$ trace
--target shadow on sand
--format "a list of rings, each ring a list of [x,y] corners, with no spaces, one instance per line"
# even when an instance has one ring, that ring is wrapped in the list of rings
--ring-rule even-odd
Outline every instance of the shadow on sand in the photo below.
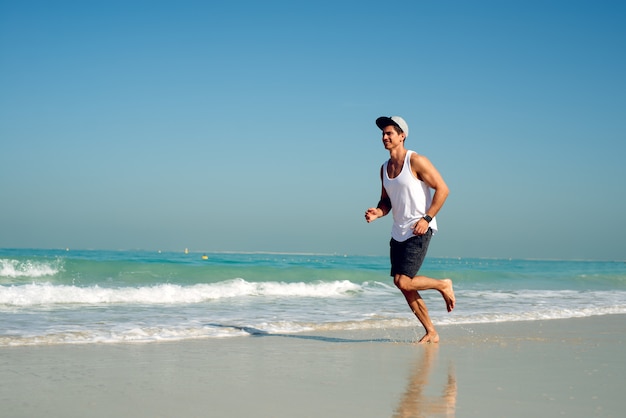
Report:
[[[368,339],[352,339],[333,337],[314,335],[287,334],[279,333],[272,333],[251,327],[211,323],[205,324],[214,327],[236,329],[247,333],[255,337],[278,337],[311,340],[334,343],[387,343],[402,342],[397,340],[393,340],[388,338]]]

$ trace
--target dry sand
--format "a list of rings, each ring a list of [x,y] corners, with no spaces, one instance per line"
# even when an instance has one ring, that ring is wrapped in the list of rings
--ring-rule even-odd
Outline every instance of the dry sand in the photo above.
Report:
[[[235,338],[140,344],[66,345],[0,348],[0,416],[9,418],[28,417],[286,417],[513,417],[622,417],[626,408],[624,385],[626,378],[626,315],[612,315],[575,319],[440,327],[441,344],[420,346],[411,343],[420,337],[417,330],[401,329],[294,335],[263,335]]]

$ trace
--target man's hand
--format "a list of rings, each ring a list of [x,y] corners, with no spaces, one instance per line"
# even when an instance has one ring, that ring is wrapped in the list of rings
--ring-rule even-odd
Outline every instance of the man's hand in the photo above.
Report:
[[[423,218],[422,218],[418,220],[418,221],[413,227],[413,234],[416,235],[424,235],[428,230],[429,226],[429,222],[428,222]]]
[[[365,213],[365,218],[368,223],[370,223],[376,219],[382,216],[383,216],[383,211],[379,208],[369,208]]]

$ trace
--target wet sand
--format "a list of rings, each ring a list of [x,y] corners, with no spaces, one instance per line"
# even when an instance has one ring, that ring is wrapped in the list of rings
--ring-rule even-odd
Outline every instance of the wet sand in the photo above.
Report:
[[[489,324],[439,326],[441,344],[415,345],[421,334],[419,329],[395,329],[316,334],[275,335],[267,334],[233,338],[140,344],[61,345],[0,348],[0,405],[4,417],[276,417],[499,417],[557,416],[580,417],[621,417],[626,406],[623,384],[626,373],[626,315],[610,315],[576,319]]]

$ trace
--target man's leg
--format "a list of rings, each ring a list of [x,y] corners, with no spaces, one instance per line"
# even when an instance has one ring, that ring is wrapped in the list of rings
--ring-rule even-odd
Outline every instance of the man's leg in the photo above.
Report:
[[[439,342],[439,336],[430,318],[426,305],[418,291],[431,289],[439,291],[443,296],[449,312],[454,308],[455,299],[451,280],[447,279],[440,280],[429,278],[425,276],[418,276],[411,278],[405,275],[397,274],[394,278],[394,283],[402,292],[409,306],[424,328],[427,333],[420,339],[419,343],[435,343]]]
[[[418,292],[415,291],[411,292],[402,291],[411,309],[425,329],[425,335],[420,339],[418,343],[439,343],[439,336],[429,316],[427,307]]]
[[[424,276],[411,277],[418,272],[426,255],[432,233],[430,229],[427,234],[413,237],[401,243],[391,238],[390,245],[390,258],[392,267],[391,271],[394,278],[394,284],[401,290],[411,309],[426,330],[426,334],[419,342],[439,342],[439,337],[430,318],[427,308],[418,291],[433,289],[440,292],[445,301],[448,313],[454,308],[455,298],[451,279],[435,279]]]
[[[436,290],[440,292],[445,301],[448,313],[454,309],[455,303],[455,298],[452,281],[449,279],[436,279],[425,276],[416,276],[412,278],[405,275],[398,274],[394,276],[394,284],[402,291],[411,291]]]

